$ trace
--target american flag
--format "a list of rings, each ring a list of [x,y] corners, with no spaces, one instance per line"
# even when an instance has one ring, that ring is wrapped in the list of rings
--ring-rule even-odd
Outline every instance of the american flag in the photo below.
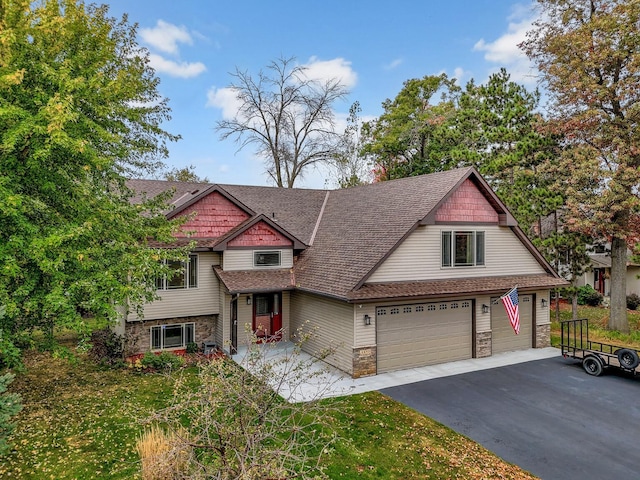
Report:
[[[518,335],[520,330],[519,308],[518,303],[518,296],[517,287],[515,287],[500,298],[503,304],[508,316],[511,325],[516,335]]]

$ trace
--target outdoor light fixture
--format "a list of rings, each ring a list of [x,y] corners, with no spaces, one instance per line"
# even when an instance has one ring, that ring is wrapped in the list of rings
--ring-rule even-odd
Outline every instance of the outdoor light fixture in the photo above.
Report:
[[[252,300],[251,296],[247,296],[246,303],[247,305],[251,305],[252,304]]]
[[[369,315],[365,314],[364,317],[364,323],[366,326],[371,325],[371,317]]]
[[[482,307],[482,313],[485,314],[489,313],[489,306],[485,304],[483,304]]]
[[[542,297],[541,304],[542,308],[546,308],[548,303],[547,299],[543,298]]]

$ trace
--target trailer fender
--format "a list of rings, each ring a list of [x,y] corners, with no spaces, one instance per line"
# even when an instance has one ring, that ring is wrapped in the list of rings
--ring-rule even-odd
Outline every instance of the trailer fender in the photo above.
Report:
[[[637,352],[631,349],[624,348],[616,351],[615,353],[620,363],[621,367],[626,369],[633,370],[640,364],[640,359]]]
[[[593,376],[600,376],[602,373],[604,368],[604,364],[601,358],[596,355],[591,354],[584,357],[582,361],[582,366],[586,373]]]

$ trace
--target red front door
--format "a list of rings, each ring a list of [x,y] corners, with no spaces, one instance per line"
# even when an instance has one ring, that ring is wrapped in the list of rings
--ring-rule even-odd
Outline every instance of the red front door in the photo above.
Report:
[[[594,289],[603,295],[605,294],[605,269],[601,268],[594,268]]]
[[[280,338],[282,326],[281,299],[281,292],[276,293],[260,294],[254,295],[253,330],[259,338]]]

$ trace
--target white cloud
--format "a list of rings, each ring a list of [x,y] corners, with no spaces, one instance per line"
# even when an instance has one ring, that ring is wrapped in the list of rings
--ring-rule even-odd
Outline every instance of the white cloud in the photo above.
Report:
[[[495,40],[488,42],[481,38],[473,47],[474,51],[484,52],[484,57],[487,61],[495,64],[499,67],[505,67],[511,75],[512,80],[524,83],[535,83],[535,71],[532,64],[524,53],[518,46],[521,43],[526,39],[526,32],[532,28],[532,24],[535,19],[533,12],[529,9],[521,5],[517,5],[513,7],[512,13],[508,18],[509,21],[507,31]]]
[[[194,77],[206,71],[206,66],[200,62],[195,62],[191,63],[187,62],[177,62],[172,60],[168,60],[157,54],[150,54],[149,57],[151,66],[158,72],[166,73],[174,77],[187,78]]]
[[[323,61],[314,56],[310,58],[308,62],[302,66],[306,69],[305,72],[307,77],[314,80],[325,81],[333,79],[338,79],[342,85],[348,88],[352,88],[357,82],[357,74],[352,68],[350,62],[342,58],[338,58],[331,60]]]
[[[163,52],[175,55],[178,55],[178,43],[183,43],[189,45],[193,44],[192,38],[185,26],[178,26],[164,21],[160,19],[154,28],[144,28],[140,29],[140,36],[145,43]]]
[[[398,58],[383,66],[385,67],[382,67],[386,70],[392,70],[396,68],[402,64],[404,59]]]
[[[212,86],[207,93],[207,99],[206,106],[209,107],[218,108],[222,110],[222,117],[227,120],[234,119],[242,104],[238,98],[235,90],[229,87],[219,88]]]

